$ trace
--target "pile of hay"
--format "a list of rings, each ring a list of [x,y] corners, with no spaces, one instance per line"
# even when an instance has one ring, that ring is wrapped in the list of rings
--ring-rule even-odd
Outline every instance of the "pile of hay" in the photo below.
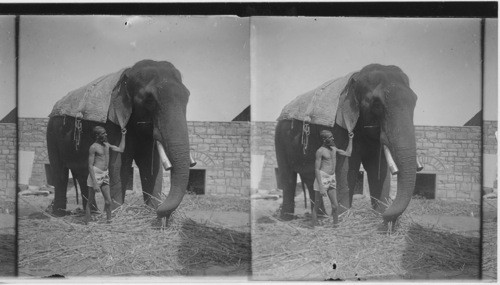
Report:
[[[434,272],[449,272],[473,276],[479,272],[479,232],[471,234],[455,233],[434,228],[425,228],[412,221],[411,215],[417,212],[432,212],[433,210],[422,207],[424,201],[418,201],[400,219],[395,232],[380,232],[381,216],[372,210],[367,200],[355,200],[352,208],[342,215],[341,220],[337,227],[333,227],[331,218],[323,220],[321,226],[310,228],[310,220],[299,219],[288,222],[281,222],[270,213],[268,222],[252,224],[253,275],[255,279],[280,280],[321,280],[332,279],[355,280],[398,279],[430,278],[424,274]]]
[[[483,242],[482,261],[483,279],[497,279],[497,199],[483,199],[483,223],[482,236]]]
[[[97,215],[98,221],[86,225],[82,224],[83,216],[70,216],[59,218],[49,217],[47,213],[43,214],[47,219],[19,219],[19,276],[46,276],[56,274],[67,276],[115,276],[144,275],[163,276],[196,275],[201,269],[213,266],[223,267],[240,265],[249,273],[251,256],[250,243],[250,233],[231,230],[212,225],[198,223],[185,216],[191,209],[200,207],[201,199],[186,197],[179,208],[172,216],[167,227],[162,229],[152,227],[156,223],[156,212],[142,203],[142,196],[138,195],[135,200],[122,205],[113,212],[113,221],[109,224],[105,224],[105,214]]]
[[[15,245],[16,243],[15,238],[15,234],[8,230],[0,229],[0,277],[11,277],[15,275],[15,269],[16,265],[15,260]]]

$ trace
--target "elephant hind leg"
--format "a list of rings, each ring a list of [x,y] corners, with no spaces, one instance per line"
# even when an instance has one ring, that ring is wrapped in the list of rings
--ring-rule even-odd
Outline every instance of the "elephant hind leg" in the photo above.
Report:
[[[314,183],[315,179],[316,178],[305,175],[301,175],[301,180],[306,184],[310,198],[311,214],[314,209],[315,201],[316,199],[316,195],[319,195],[318,199],[318,215],[323,215],[327,216],[328,215],[325,209],[324,200],[322,195],[320,195],[319,191],[314,191]]]
[[[60,165],[51,165],[52,178],[54,185],[55,189],[54,200],[52,206],[52,213],[59,216],[67,214],[66,210],[67,202],[67,190],[69,169],[67,167]]]
[[[283,192],[283,200],[281,208],[280,218],[284,220],[290,220],[294,218],[295,198],[295,192],[297,181],[297,173],[289,169],[279,168],[279,178],[280,182]]]
[[[72,171],[74,177],[77,181],[80,187],[80,189],[82,200],[82,206],[85,211],[86,207],[86,206],[89,200],[89,192],[87,184],[88,174],[89,176],[88,171],[76,171],[74,172]],[[95,199],[91,202],[90,207],[91,211],[98,211],[98,208]]]

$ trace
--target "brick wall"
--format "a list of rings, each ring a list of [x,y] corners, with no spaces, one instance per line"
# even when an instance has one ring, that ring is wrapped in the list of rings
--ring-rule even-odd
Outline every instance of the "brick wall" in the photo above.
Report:
[[[251,140],[251,152],[252,156],[264,156],[263,167],[261,168],[254,168],[252,170],[260,173],[252,173],[252,177],[261,177],[257,184],[259,189],[277,189],[277,184],[275,174],[275,168],[277,168],[277,164],[275,152],[274,138],[276,123],[274,122],[252,122],[252,126],[251,131],[252,135]]]
[[[205,194],[216,195],[243,196],[248,195],[250,186],[250,122],[188,122],[191,152],[197,164],[193,169],[205,170]],[[35,151],[35,158],[30,181],[30,185],[46,185],[45,164],[49,164],[45,136],[48,119],[40,118],[19,118],[20,150]],[[169,172],[165,172],[164,181],[169,184]]]
[[[16,178],[16,167],[17,163],[16,142],[16,125],[12,123],[0,123],[0,213],[4,213],[8,209],[9,213],[14,213]]]
[[[188,122],[191,150],[192,155],[198,164],[192,169],[205,169],[206,173],[206,193],[218,195],[222,194],[232,196],[248,196],[250,189],[250,122]]]
[[[423,173],[436,173],[436,198],[441,199],[449,199],[475,201],[479,201],[481,184],[481,127],[444,127],[416,126],[417,148],[417,153],[424,167]]]
[[[497,130],[497,121],[483,121],[483,150],[484,154],[483,159],[483,189],[485,193],[489,193],[497,188],[498,173],[497,156],[497,139],[495,133]]]
[[[35,152],[33,166],[31,176],[29,180],[29,184],[38,186],[45,185],[46,183],[45,164],[49,164],[48,155],[46,144],[46,127],[48,122],[48,118],[19,118],[18,122],[19,124],[19,151],[31,151]]]
[[[423,173],[436,174],[436,199],[442,199],[469,200],[478,201],[480,196],[481,145],[481,127],[446,127],[416,126],[417,146],[417,152],[424,167]],[[274,134],[275,122],[253,122],[252,129],[252,155],[264,155],[263,168],[256,171],[262,171],[258,188],[263,189],[276,189],[276,183],[274,170],[277,166],[274,147]],[[394,190],[396,183],[396,175],[392,180]]]
[[[498,125],[497,121],[483,121],[483,140],[484,148],[483,150],[485,154],[497,154],[497,140],[495,136],[495,132],[496,132],[498,127],[496,126]]]

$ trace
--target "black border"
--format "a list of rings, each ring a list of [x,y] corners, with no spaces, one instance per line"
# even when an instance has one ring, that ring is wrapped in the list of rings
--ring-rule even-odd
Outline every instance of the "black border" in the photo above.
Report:
[[[82,15],[87,14],[110,15],[209,15],[235,15],[240,17],[261,16],[327,16],[382,17],[443,17],[466,18],[498,18],[498,1],[475,2],[349,2],[232,2],[228,3],[218,2],[209,3],[200,1],[196,3],[72,3],[16,3],[0,4],[0,14],[43,15]]]

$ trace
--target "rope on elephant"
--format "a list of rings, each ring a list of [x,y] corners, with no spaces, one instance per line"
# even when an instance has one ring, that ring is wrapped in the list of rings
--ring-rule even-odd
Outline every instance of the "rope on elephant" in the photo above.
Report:
[[[302,138],[303,154],[305,155],[307,152],[309,138],[310,132],[310,126],[308,122],[304,120],[303,125]]]
[[[74,134],[75,150],[79,150],[80,142],[81,142],[82,126],[81,118],[78,116],[76,117],[75,118],[75,123]]]

